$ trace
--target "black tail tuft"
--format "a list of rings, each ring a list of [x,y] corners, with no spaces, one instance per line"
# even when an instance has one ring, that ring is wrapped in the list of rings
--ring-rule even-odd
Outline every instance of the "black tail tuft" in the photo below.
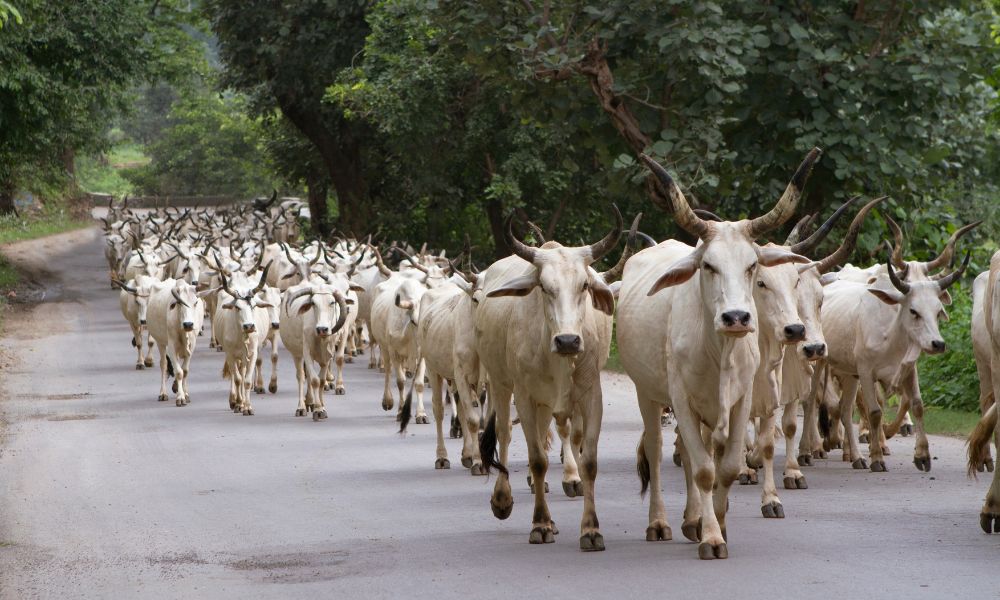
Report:
[[[648,490],[650,479],[650,465],[644,447],[644,441],[645,433],[643,433],[640,438],[637,448],[637,464],[636,462],[637,472],[641,483],[640,496],[643,499]]]
[[[172,378],[175,377],[174,369],[172,363],[172,362],[169,356],[166,357],[167,363],[167,375]]]
[[[133,336],[131,340],[131,345],[134,347],[138,347],[137,340],[135,336]]]
[[[818,421],[820,432],[823,438],[830,438],[831,430],[832,423],[830,417],[828,408],[824,402],[820,402],[818,418]]]
[[[483,468],[488,476],[492,468],[496,468],[501,473],[505,475],[509,475],[508,471],[504,465],[499,462],[497,452],[496,413],[492,413],[480,440],[480,450]]]
[[[398,433],[404,434],[411,419],[412,413],[412,403],[413,387],[411,383],[410,391],[407,394],[404,404],[402,405],[400,419],[400,428]]]

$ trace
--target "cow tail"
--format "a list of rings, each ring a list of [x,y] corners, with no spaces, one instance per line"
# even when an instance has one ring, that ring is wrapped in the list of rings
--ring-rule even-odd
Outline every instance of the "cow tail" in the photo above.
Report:
[[[137,340],[135,336],[133,336],[131,340],[131,345],[134,347],[138,347]]]
[[[400,421],[400,428],[398,433],[404,434],[411,419],[412,413],[412,407],[413,383],[412,383],[401,408]]]
[[[640,493],[640,497],[644,498],[648,490],[650,479],[650,466],[648,458],[646,454],[644,444],[645,432],[643,432],[640,437],[636,452],[637,458],[636,466],[641,485]]]
[[[818,417],[818,423],[821,434],[823,438],[830,438],[831,430],[832,423],[830,417],[829,410],[825,402],[820,402]]]
[[[496,413],[492,412],[480,440],[480,450],[483,468],[488,476],[492,468],[496,468],[502,475],[509,475],[508,471],[504,465],[499,462],[497,451],[497,446]]]
[[[166,356],[167,364],[167,373],[169,377],[174,378],[175,376],[174,370],[171,359],[170,359],[169,355]]]
[[[981,468],[989,454],[990,441],[995,431],[998,418],[997,405],[993,404],[979,421],[970,435],[967,442],[968,450],[968,476],[975,479],[977,470]]]
[[[230,377],[230,370],[228,361],[225,361],[223,365],[221,376],[225,379],[229,379]]]

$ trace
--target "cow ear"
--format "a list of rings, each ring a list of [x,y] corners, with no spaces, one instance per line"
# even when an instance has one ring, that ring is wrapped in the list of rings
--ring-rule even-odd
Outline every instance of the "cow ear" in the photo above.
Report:
[[[312,301],[308,301],[305,303],[299,308],[298,313],[299,315],[303,314],[309,310],[313,307],[313,303]]]
[[[614,295],[611,289],[604,282],[600,281],[596,278],[592,278],[589,291],[591,295],[594,308],[608,315],[613,315],[615,306]]]
[[[537,272],[536,273],[515,278],[507,282],[500,287],[487,293],[487,297],[525,296],[531,292],[539,284]]]
[[[952,298],[950,294],[947,290],[943,290],[939,295],[940,302],[945,305],[951,305],[952,301]]]
[[[609,285],[609,288],[616,299],[618,298],[622,287],[622,282],[619,280]]]
[[[350,291],[360,292],[364,292],[365,288],[357,284],[353,283],[352,282],[349,286]]]
[[[766,267],[770,267],[788,263],[808,264],[813,262],[811,259],[777,247],[759,247],[758,245],[757,250],[759,265]]]
[[[647,294],[647,296],[651,296],[666,288],[683,283],[692,277],[699,268],[701,254],[697,250],[673,263],[665,273],[656,281]]]
[[[896,290],[891,291],[878,288],[867,288],[867,290],[886,304],[891,305],[897,305],[902,299],[902,295],[894,291]]]
[[[203,291],[197,293],[197,296],[200,298],[210,295],[218,291],[221,288],[210,288]]]
[[[397,294],[395,298],[395,304],[396,306],[405,310],[409,310],[413,308],[413,304],[412,301],[406,300],[401,300],[400,296]]]
[[[236,301],[223,304],[222,307],[224,309],[234,309],[235,307],[235,302]]]
[[[286,280],[298,275],[298,271],[293,271],[281,277],[281,280]]]
[[[355,304],[355,301],[352,299],[348,299],[350,298],[344,300],[347,305],[351,305]]]
[[[820,285],[824,286],[828,285],[838,280],[838,275],[835,273],[826,273],[820,276]]]
[[[273,304],[266,302],[258,302],[254,304],[256,305],[254,306],[261,308],[272,308]]]

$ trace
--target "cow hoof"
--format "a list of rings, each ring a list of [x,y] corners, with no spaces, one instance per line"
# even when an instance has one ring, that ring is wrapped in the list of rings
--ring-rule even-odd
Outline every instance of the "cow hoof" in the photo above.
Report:
[[[216,352],[222,352],[223,350],[223,349],[220,344],[219,346],[218,343],[215,347]]]
[[[703,560],[724,559],[728,558],[728,551],[725,541],[714,546],[708,542],[704,542],[699,545],[698,550],[699,558]]]
[[[825,450],[814,450],[812,453],[812,457],[816,459],[826,459],[827,457],[827,451]]]
[[[393,399],[391,398],[383,398],[382,401],[382,407],[384,411],[388,411],[392,409],[393,407]]]
[[[761,511],[764,518],[784,518],[784,513],[782,504],[776,501],[761,506]]]
[[[258,394],[263,394],[265,393],[265,389],[261,386],[262,387],[256,387],[254,388],[254,392]]]
[[[158,397],[158,401],[163,402],[167,401],[167,399],[168,399],[166,394],[160,394]]]
[[[183,400],[178,398],[177,400],[176,398],[175,405],[178,407],[182,407],[186,405],[186,402]]]
[[[278,390],[278,388],[277,383],[270,383],[268,387],[268,391],[272,394],[275,394]]]
[[[495,517],[500,520],[506,520],[511,515],[513,507],[513,500],[511,499],[507,502],[503,504],[499,504],[491,497],[490,503],[491,509]]]
[[[672,540],[672,532],[670,527],[665,524],[659,523],[651,524],[646,530],[646,541],[651,542]]]
[[[800,466],[813,466],[812,459],[812,454],[803,454],[797,457],[797,461]]]
[[[461,463],[464,468],[471,468],[473,465],[473,461],[471,457],[467,457],[463,456],[461,460]]]
[[[470,471],[471,475],[476,476],[484,476],[487,474],[484,468],[481,464],[476,463],[471,467]]]
[[[153,361],[151,358],[147,358],[143,363],[145,367],[149,368],[153,367]]]
[[[867,462],[862,458],[858,458],[852,462],[852,468],[858,470],[865,469],[869,468]]]
[[[871,460],[870,470],[873,472],[886,472],[887,470],[885,463],[881,460]]]
[[[580,540],[580,547],[581,551],[586,552],[605,551],[605,546],[603,537],[598,531],[581,535]]]
[[[702,522],[700,517],[697,521],[684,521],[682,524],[682,533],[687,540],[694,542],[700,541],[702,533]]]
[[[356,350],[356,355],[364,355],[365,353],[364,349],[359,348],[359,349]]]
[[[983,531],[988,534],[993,533],[1000,533],[1000,513],[991,513],[983,512],[980,516],[980,525]]]
[[[912,424],[903,424],[899,430],[900,436],[907,437],[913,434],[914,430]]]
[[[324,391],[332,391],[334,386],[330,383],[326,383],[323,387]]]
[[[680,453],[679,453],[674,452],[672,458],[673,458],[673,462],[677,467],[681,467],[682,465],[682,458]]]
[[[529,535],[529,544],[543,544],[554,543],[555,539],[551,527],[534,527]]]
[[[749,474],[745,473],[740,473],[738,477],[739,483],[741,485],[749,485],[750,483],[750,478]]]
[[[795,478],[793,477],[784,477],[783,482],[784,488],[789,490],[802,489],[808,489],[806,481],[804,477]]]
[[[353,356],[349,355],[345,355],[345,363],[349,364],[353,364],[354,361]]]
[[[306,413],[305,409],[296,409],[295,414],[296,417],[304,417]]]
[[[990,472],[994,472],[995,468],[994,460],[991,458],[987,458],[985,461],[985,467],[986,471]]]
[[[417,424],[428,424],[429,422],[428,417],[425,415],[419,415],[413,420]]]
[[[918,470],[925,472],[929,472],[931,469],[931,460],[929,456],[924,456],[920,457],[914,457],[914,463]]]
[[[583,495],[582,494],[582,482],[578,481],[562,481],[562,487],[566,496],[571,498]],[[578,494],[578,483],[580,492]]]
[[[251,408],[247,408],[242,411],[243,416],[253,416],[255,411]]]
[[[891,454],[891,452],[888,446],[882,446],[882,452],[884,456],[892,455]]]
[[[860,434],[858,439],[859,443],[864,444],[869,443],[869,437],[868,433],[864,433]]]
[[[178,391],[178,384],[176,380],[175,380],[172,385],[172,391],[175,395]]]
[[[450,469],[450,461],[445,458],[439,458],[435,460],[435,469],[441,470],[442,469]]]
[[[345,388],[341,386],[342,387],[336,387],[334,391],[335,396],[336,395],[343,395],[347,394]]]
[[[135,366],[135,370],[143,370],[144,368],[142,363],[137,363]]]

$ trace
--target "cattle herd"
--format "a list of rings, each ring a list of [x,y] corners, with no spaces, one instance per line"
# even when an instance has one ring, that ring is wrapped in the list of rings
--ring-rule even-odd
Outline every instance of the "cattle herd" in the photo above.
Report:
[[[604,550],[594,498],[602,417],[601,373],[615,336],[622,366],[635,385],[644,428],[636,452],[642,493],[651,492],[647,541],[671,540],[660,481],[663,426],[676,419],[677,436],[672,460],[684,469],[687,494],[681,529],[703,559],[727,558],[727,497],[732,483],[756,483],[762,470],[761,512],[767,519],[785,516],[773,467],[776,438],[784,437],[783,489],[807,489],[803,468],[838,448],[854,468],[885,472],[886,437],[914,434],[914,465],[923,472],[931,469],[917,366],[920,355],[946,351],[938,326],[950,301],[948,288],[963,275],[970,257],[954,267],[956,241],[977,223],[958,230],[934,261],[905,261],[900,228],[884,214],[895,244],[886,242],[888,260],[864,269],[847,264],[866,216],[885,198],[863,204],[834,252],[814,258],[813,251],[858,199],[845,203],[808,237],[812,219],[802,219],[783,244],[757,242],[792,216],[819,150],[810,151],[775,206],[765,216],[732,222],[692,208],[664,167],[642,155],[662,205],[697,242],[653,241],[632,225],[623,255],[603,273],[592,266],[616,248],[625,226],[616,207],[611,232],[595,243],[571,248],[535,235],[537,246],[518,239],[509,221],[504,234],[513,254],[477,271],[466,253],[456,260],[402,243],[380,244],[350,236],[300,243],[301,202],[290,198],[216,209],[138,211],[111,205],[105,224],[107,266],[137,353],[136,370],[154,366],[152,347],[159,349],[160,401],[167,401],[169,378],[178,408],[191,402],[186,380],[199,335],[224,356],[222,377],[229,380],[229,409],[253,416],[252,392],[264,393],[264,354],[269,347],[271,368],[267,390],[277,392],[278,339],[294,361],[297,383],[294,416],[327,419],[324,393],[346,394],[343,364],[367,352],[370,367],[385,370],[381,408],[395,411],[402,431],[411,421],[427,423],[423,387],[429,382],[437,440],[434,468],[450,469],[443,428],[445,407],[453,398],[449,435],[463,440],[461,462],[474,476],[498,472],[489,505],[497,518],[506,519],[514,507],[507,464],[513,424],[520,423],[526,442],[534,505],[529,543],[551,543],[558,532],[546,503],[548,447],[559,436],[564,494],[583,497],[580,546],[583,551]],[[999,433],[992,367],[1000,358],[1000,252],[974,284],[973,340],[981,378],[983,418],[969,440],[969,473],[994,470],[989,441]],[[985,532],[1000,532],[1000,479],[995,474],[980,521]],[[883,423],[887,396],[899,396],[898,418]],[[860,436],[851,420],[856,406],[861,416]]]

